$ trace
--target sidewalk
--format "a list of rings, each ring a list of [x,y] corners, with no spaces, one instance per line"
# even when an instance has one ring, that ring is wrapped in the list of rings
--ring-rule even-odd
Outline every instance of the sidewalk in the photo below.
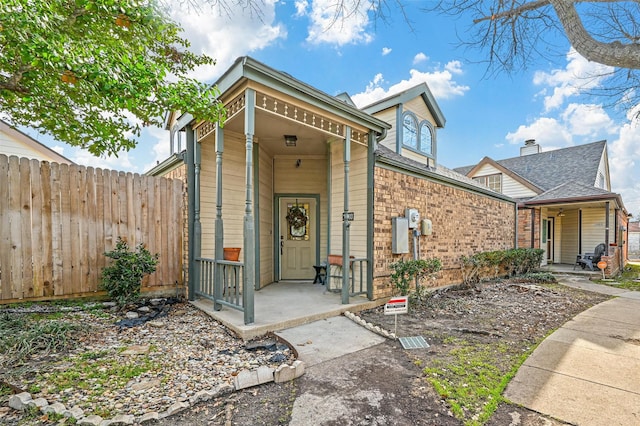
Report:
[[[559,275],[558,280],[564,285],[615,296],[615,298],[597,305],[578,315],[544,340],[520,368],[505,391],[505,397],[512,402],[541,413],[575,425],[640,425],[640,292],[636,292],[595,284],[582,277]]]

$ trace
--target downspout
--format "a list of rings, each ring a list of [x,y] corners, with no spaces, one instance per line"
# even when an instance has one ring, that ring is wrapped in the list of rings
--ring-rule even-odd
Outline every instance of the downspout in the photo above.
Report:
[[[348,221],[349,203],[349,179],[351,148],[351,128],[345,125],[344,154],[343,153],[344,164],[344,206],[342,222],[343,222],[342,249],[342,259],[343,263],[342,268],[342,289],[341,293],[342,297],[342,304],[349,304],[349,283],[350,261],[350,243],[349,239],[350,235],[350,222]]]
[[[519,225],[518,218],[518,211],[519,213],[518,206],[518,202],[514,203],[515,217],[514,224],[515,222],[514,243],[514,248],[518,249],[518,223]]]
[[[332,223],[331,219],[332,209],[333,194],[332,187],[332,156],[331,143],[327,143],[327,157],[328,155],[327,169],[327,234],[326,238],[327,244],[327,258],[324,259],[328,262],[328,256],[331,252],[331,237]],[[327,262],[327,275],[330,267]],[[327,277],[327,281],[329,280]]]
[[[375,215],[374,208],[375,198],[374,200],[375,190],[374,186],[375,174],[375,153],[377,146],[377,142],[373,132],[370,131],[368,135],[367,166],[367,256],[367,298],[373,301],[373,266],[374,258],[374,221]]]
[[[188,300],[192,301],[195,300],[195,292],[198,275],[196,271],[196,263],[195,259],[197,256],[195,252],[195,196],[196,190],[195,167],[195,140],[194,133],[190,126],[186,126],[187,138],[186,143],[187,145],[185,162],[187,170],[187,187],[188,203],[187,207],[188,225],[188,244],[187,248],[188,252]]]
[[[608,201],[605,204],[605,255],[609,257],[609,241],[610,213],[610,202]]]

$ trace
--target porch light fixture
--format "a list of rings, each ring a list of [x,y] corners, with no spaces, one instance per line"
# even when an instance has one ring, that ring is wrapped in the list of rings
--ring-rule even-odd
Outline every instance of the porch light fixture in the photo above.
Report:
[[[297,136],[295,135],[284,135],[285,145],[288,147],[295,147],[297,142]]]
[[[559,217],[563,217],[565,216],[565,212],[564,214],[562,207],[561,209],[560,207],[559,212],[557,215]]]

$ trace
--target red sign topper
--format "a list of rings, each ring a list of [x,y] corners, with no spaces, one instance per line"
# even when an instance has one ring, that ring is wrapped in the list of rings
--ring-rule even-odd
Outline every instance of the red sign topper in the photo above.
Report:
[[[404,314],[408,313],[408,296],[401,296],[397,297],[393,297],[385,304],[384,309],[384,315],[391,315]]]

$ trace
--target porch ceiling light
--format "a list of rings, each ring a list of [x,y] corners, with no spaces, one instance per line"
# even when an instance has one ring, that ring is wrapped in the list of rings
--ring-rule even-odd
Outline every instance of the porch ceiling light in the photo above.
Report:
[[[295,147],[297,142],[297,136],[295,135],[284,135],[285,145],[288,147]]]
[[[561,209],[560,207],[559,212],[557,215],[559,217],[563,217],[565,216],[565,212],[564,214],[562,207]]]

